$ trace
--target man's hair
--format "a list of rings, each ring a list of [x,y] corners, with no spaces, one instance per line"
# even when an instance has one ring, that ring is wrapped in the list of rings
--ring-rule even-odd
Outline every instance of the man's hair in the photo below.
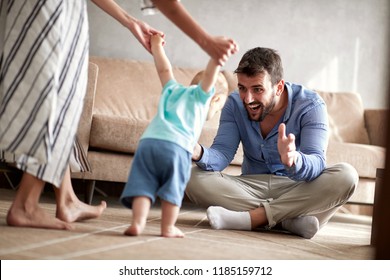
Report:
[[[267,48],[257,47],[247,51],[243,56],[240,61],[238,66],[234,73],[244,74],[250,77],[255,76],[266,71],[270,75],[273,86],[283,79],[283,68],[281,59],[277,51],[273,49]]]

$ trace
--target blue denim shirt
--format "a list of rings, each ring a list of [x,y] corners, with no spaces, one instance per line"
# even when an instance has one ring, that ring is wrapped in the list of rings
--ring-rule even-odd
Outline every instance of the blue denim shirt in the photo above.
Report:
[[[231,93],[222,111],[218,132],[210,148],[203,147],[203,157],[196,163],[200,168],[210,171],[222,171],[232,161],[241,141],[242,143],[244,157],[242,165],[242,174],[273,174],[288,177],[297,181],[310,181],[319,176],[326,166],[325,155],[328,142],[328,123],[326,105],[320,96],[302,86],[285,82],[288,95],[288,106],[282,118],[264,139],[260,131],[260,123],[249,119],[244,105],[237,92]],[[292,133],[296,136],[295,144],[299,155],[293,167],[287,168],[281,161],[277,146],[278,134],[278,126],[282,121],[286,126],[286,135]]]

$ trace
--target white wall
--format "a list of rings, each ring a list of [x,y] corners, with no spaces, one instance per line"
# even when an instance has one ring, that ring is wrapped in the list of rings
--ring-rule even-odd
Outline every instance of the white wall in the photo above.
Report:
[[[256,0],[181,0],[186,8],[201,25],[212,34],[230,36],[240,44],[240,52],[230,59],[224,68],[228,70],[234,70],[245,51],[256,46],[270,47],[279,50],[283,61],[286,80],[317,89],[333,91],[354,91],[360,93],[366,108],[387,108],[387,89],[389,74],[390,1],[386,0]],[[90,54],[111,57],[152,61],[152,58],[134,38],[132,34],[90,2],[88,4],[91,42]],[[143,20],[152,26],[165,32],[167,44],[165,48],[172,64],[185,67],[204,67],[207,61],[207,55],[191,40],[161,14],[150,16],[142,16],[138,0],[116,0],[120,5],[132,15]]]

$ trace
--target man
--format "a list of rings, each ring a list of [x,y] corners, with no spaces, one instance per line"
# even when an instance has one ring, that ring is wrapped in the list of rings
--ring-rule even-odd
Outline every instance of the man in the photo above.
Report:
[[[352,195],[358,182],[358,175],[355,169],[346,162],[327,167],[325,157],[328,140],[328,126],[326,106],[324,102],[316,93],[301,86],[283,81],[283,69],[280,57],[276,51],[268,48],[254,48],[245,53],[236,70],[239,91],[230,95],[222,112],[218,132],[211,147],[207,148],[197,144],[194,150],[193,159],[201,169],[194,167],[186,192],[191,201],[208,208],[207,215],[213,229],[251,230],[260,227],[272,228],[278,225],[290,232],[308,239],[313,237],[317,232]],[[221,172],[232,160],[241,141],[245,157],[242,164],[242,176],[231,176]]]

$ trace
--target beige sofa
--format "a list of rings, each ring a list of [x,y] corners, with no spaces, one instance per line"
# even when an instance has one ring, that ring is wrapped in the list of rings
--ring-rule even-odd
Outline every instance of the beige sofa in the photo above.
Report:
[[[86,153],[93,172],[79,173],[72,173],[72,178],[83,179],[87,182],[88,195],[86,200],[90,203],[95,181],[126,182],[134,153],[137,148],[138,141],[143,131],[155,114],[160,95],[161,86],[153,63],[96,57],[90,57],[88,89],[84,111],[82,115],[78,132],[78,138]],[[364,110],[361,100],[359,95],[352,93],[336,93],[318,92],[324,99],[327,105],[331,130],[327,155],[328,164],[344,161],[353,165],[357,170],[360,177],[359,186],[350,201],[355,203],[372,204],[374,192],[376,168],[384,168],[385,150],[385,141],[384,136],[386,110]],[[219,116],[205,123],[199,142],[210,146],[218,128]],[[191,80],[200,69],[187,69],[175,67],[174,72],[176,79],[183,84],[189,84]],[[240,174],[240,165],[242,161],[242,150],[240,149],[232,163],[225,171],[231,174]],[[236,85],[235,77],[231,72],[222,71],[227,83],[222,90],[233,90]]]

